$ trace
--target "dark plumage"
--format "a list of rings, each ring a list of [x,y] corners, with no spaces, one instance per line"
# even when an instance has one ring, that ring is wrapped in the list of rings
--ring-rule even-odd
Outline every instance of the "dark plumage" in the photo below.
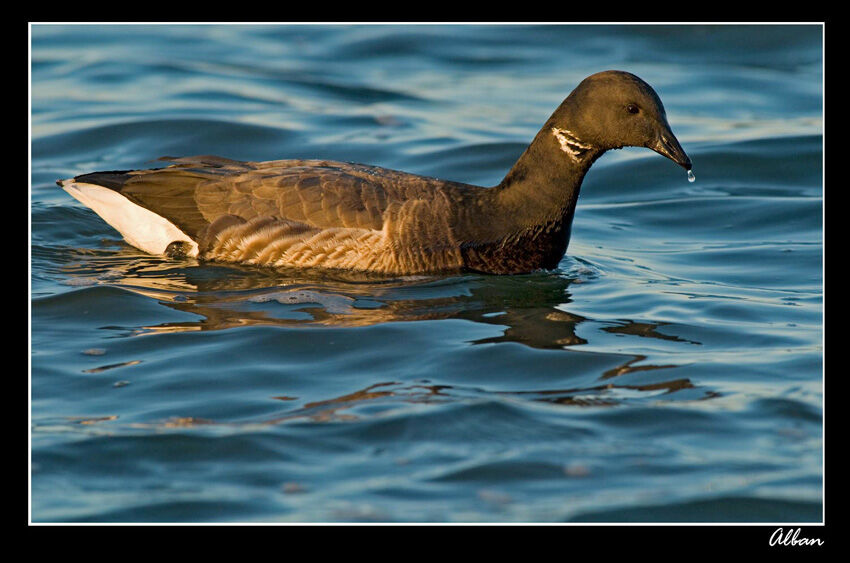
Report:
[[[593,162],[607,150],[629,146],[647,146],[690,170],[691,162],[670,130],[662,103],[651,87],[633,74],[609,70],[586,78],[559,106],[500,184],[490,189],[359,164],[314,160],[286,160],[266,162],[241,162],[213,156],[170,158],[171,166],[149,170],[97,172],[58,182],[72,195],[96,211],[140,249],[172,256],[276,266],[284,265],[351,269],[396,274],[467,270],[500,274],[520,273],[556,267],[566,250],[581,182]]]

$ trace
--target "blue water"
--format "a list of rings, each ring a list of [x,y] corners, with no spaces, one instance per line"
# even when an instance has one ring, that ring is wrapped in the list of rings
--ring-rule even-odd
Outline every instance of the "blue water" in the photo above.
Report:
[[[820,26],[34,26],[31,47],[31,517],[33,522],[480,522],[703,522],[821,522],[823,500],[823,332],[822,31]],[[609,152],[594,165],[582,186],[569,251],[557,270],[518,276],[463,275],[393,279],[202,264],[148,256],[123,242],[119,234],[53,183],[89,171],[150,167],[157,156],[212,154],[238,159],[323,158],[360,162],[475,184],[496,185],[558,104],[585,75],[610,68],[632,71],[654,86],[664,102],[672,128],[694,163],[695,183],[677,165],[644,148]]]

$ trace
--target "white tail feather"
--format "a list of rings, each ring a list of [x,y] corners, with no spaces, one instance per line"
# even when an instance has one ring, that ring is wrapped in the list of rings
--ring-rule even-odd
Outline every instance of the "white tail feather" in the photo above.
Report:
[[[174,241],[188,241],[192,247],[189,256],[197,256],[198,248],[196,243],[172,223],[161,216],[134,203],[116,191],[105,187],[87,183],[78,183],[71,180],[63,180],[62,186],[70,195],[91,209],[110,225],[122,234],[127,243],[146,252],[153,254],[163,254],[167,246]]]

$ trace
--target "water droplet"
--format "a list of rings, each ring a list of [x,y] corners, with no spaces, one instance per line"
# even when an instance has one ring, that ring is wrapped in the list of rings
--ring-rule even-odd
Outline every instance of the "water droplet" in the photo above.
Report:
[[[695,181],[695,176],[692,170],[688,170],[687,173],[688,181],[692,183],[693,182]]]

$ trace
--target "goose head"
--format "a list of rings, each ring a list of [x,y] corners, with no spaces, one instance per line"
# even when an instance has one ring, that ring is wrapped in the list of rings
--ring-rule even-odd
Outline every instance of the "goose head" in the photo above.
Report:
[[[652,87],[638,77],[628,72],[611,70],[591,75],[582,81],[564,101],[546,124],[558,143],[558,148],[574,158],[580,158],[582,153],[590,150],[603,151],[627,146],[646,147],[670,159],[687,170],[691,170],[692,163],[670,128],[662,102]]]

